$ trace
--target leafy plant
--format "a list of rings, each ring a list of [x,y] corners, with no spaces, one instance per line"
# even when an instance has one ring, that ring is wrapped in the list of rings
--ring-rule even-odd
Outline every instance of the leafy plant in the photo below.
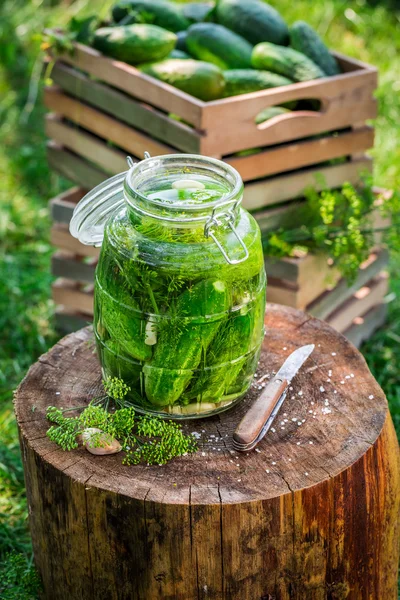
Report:
[[[265,233],[263,237],[263,247],[266,254],[273,257],[296,256],[303,255],[309,252],[326,254],[332,263],[347,280],[353,281],[356,277],[361,264],[367,259],[375,243],[374,238],[376,233],[384,231],[389,245],[395,250],[399,245],[399,235],[400,217],[399,219],[400,198],[399,194],[383,195],[378,199],[367,181],[364,186],[357,189],[349,183],[344,183],[340,190],[324,190],[319,193],[310,188],[305,193],[305,203],[288,212],[279,229]],[[376,227],[373,223],[373,211],[379,211],[383,217],[392,219],[392,224],[382,227]],[[300,226],[292,225],[301,222]]]
[[[102,433],[91,436],[90,442],[92,446],[97,447],[101,446],[115,438],[120,442],[125,453],[123,464],[129,465],[144,462],[151,464],[164,464],[175,457],[196,451],[196,443],[193,436],[184,434],[179,424],[154,417],[136,415],[134,408],[126,397],[130,389],[120,378],[106,378],[103,383],[106,394],[92,400],[88,406],[63,409],[52,406],[48,407],[46,415],[49,421],[54,423],[47,432],[48,437],[63,449],[68,451],[77,448],[79,444],[79,438],[86,429],[95,428],[100,429]],[[77,416],[68,417],[64,415],[71,411],[83,411]]]
[[[13,552],[6,555],[4,559],[0,562],[0,597],[4,600],[36,600],[41,589],[41,582],[38,574],[35,568],[32,564],[28,563],[24,555]]]

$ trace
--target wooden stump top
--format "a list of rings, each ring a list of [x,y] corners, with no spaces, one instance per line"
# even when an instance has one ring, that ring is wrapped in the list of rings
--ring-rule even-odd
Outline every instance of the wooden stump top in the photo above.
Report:
[[[183,422],[184,431],[196,433],[199,448],[196,454],[178,458],[163,466],[125,466],[121,464],[121,455],[93,456],[83,448],[67,452],[62,451],[45,436],[49,424],[45,417],[46,409],[50,404],[60,407],[81,406],[101,392],[101,373],[90,328],[83,329],[64,338],[34,364],[16,393],[15,408],[21,434],[28,445],[43,460],[81,483],[141,500],[180,504],[203,504],[234,503],[273,498],[317,484],[336,475],[354,463],[374,444],[382,429],[388,410],[384,393],[371,374],[362,355],[343,337],[326,324],[299,311],[268,303],[266,313],[266,332],[261,359],[252,388],[244,400],[232,409],[210,418]],[[246,410],[261,391],[262,387],[294,349],[308,343],[315,343],[315,350],[293,382],[285,402],[271,430],[255,451],[247,454],[238,454],[232,450],[232,433]]]

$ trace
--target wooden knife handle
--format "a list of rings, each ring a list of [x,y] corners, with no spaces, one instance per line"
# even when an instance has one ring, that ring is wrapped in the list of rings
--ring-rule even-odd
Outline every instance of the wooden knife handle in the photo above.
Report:
[[[259,397],[244,416],[235,431],[233,435],[234,440],[240,444],[251,444],[259,434],[263,426],[270,416],[276,404],[280,397],[284,392],[288,385],[287,381],[278,378],[271,381],[265,388]]]

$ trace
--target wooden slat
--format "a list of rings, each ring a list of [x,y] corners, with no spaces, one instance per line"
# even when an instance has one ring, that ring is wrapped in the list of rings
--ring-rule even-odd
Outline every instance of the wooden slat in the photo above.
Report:
[[[147,104],[135,100],[130,96],[103,83],[91,79],[85,74],[69,66],[57,61],[52,71],[51,77],[54,82],[70,95],[90,105],[94,106],[115,117],[119,120],[148,133],[158,139],[164,141],[184,152],[195,153],[200,153],[200,141],[201,133],[185,124],[173,119]]]
[[[138,69],[125,63],[108,58],[91,48],[75,42],[73,54],[67,53],[58,57],[63,62],[72,65],[129,94],[134,97],[149,103],[168,112],[179,114],[183,119],[196,127],[201,129],[201,118],[203,102],[169,85],[141,73]]]
[[[326,291],[306,308],[307,312],[321,319],[325,319],[330,314],[342,303],[352,296],[355,292],[366,284],[381,271],[387,267],[388,261],[388,255],[387,251],[382,249],[371,254],[368,260],[364,262],[361,266],[356,279],[350,286],[346,280],[342,279],[331,289]]]
[[[154,139],[146,134],[142,133],[131,127],[124,124],[116,119],[73,98],[65,94],[58,88],[53,87],[45,89],[44,100],[47,108],[65,117],[105,140],[110,141],[139,158],[143,158],[144,151],[146,150],[152,155],[175,153],[175,149]]]
[[[355,319],[350,327],[342,333],[357,347],[361,347],[362,343],[371,337],[375,331],[383,325],[385,321],[387,313],[387,305],[384,302],[371,309],[362,316]]]
[[[203,110],[202,128],[207,131],[207,136],[202,139],[201,152],[211,155],[222,147],[225,154],[231,153],[247,148],[270,145],[350,126],[354,123],[375,118],[377,105],[373,95],[377,85],[377,76],[375,70],[359,70],[333,77],[298,83],[206,103]],[[290,100],[311,99],[322,100],[322,111],[296,111],[278,116],[260,125],[255,125],[255,118],[259,112],[268,106],[282,104]],[[226,123],[227,127],[222,127],[222,123]]]
[[[255,155],[243,157],[228,157],[223,160],[239,171],[244,182],[282,172],[294,170],[309,165],[321,163],[329,160],[350,155],[357,152],[365,151],[373,146],[374,138],[374,129],[367,126],[359,130],[340,133],[335,136],[330,135],[323,138],[291,142],[272,149],[267,149]]]
[[[373,280],[361,288],[325,319],[328,323],[338,331],[343,332],[351,326],[355,318],[361,316],[375,306],[381,303],[387,293],[388,287],[388,278],[387,274],[382,273]]]
[[[92,286],[84,286],[69,280],[60,278],[55,281],[52,286],[52,294],[54,302],[65,307],[69,310],[81,312],[89,316],[93,315],[93,290]]]
[[[71,181],[83,187],[90,189],[96,186],[105,180],[109,176],[105,172],[99,169],[77,155],[72,153],[53,141],[47,143],[47,157],[50,168]]]
[[[77,255],[97,258],[99,254],[99,249],[92,246],[82,244],[70,234],[68,226],[62,225],[54,225],[51,229],[51,242],[57,249]]]
[[[52,274],[56,277],[66,278],[72,280],[80,282],[90,283],[94,283],[94,275],[97,262],[96,258],[93,257],[92,262],[86,262],[81,258],[69,253],[61,252],[56,252],[52,258]]]
[[[98,138],[80,129],[63,122],[55,115],[50,114],[46,116],[46,134],[58,143],[72,151],[82,156],[101,168],[110,175],[127,170],[126,154],[121,151],[111,147]]]
[[[302,196],[306,188],[311,186],[318,191],[325,188],[333,188],[340,187],[346,181],[354,185],[360,182],[362,174],[368,171],[372,171],[372,160],[366,156],[362,159],[353,160],[339,165],[315,166],[295,172],[277,176],[251,183],[247,183],[244,194],[243,206],[249,210],[255,210]],[[316,178],[317,174],[322,176],[323,185],[320,177]]]
[[[60,306],[56,308],[55,315],[55,326],[57,330],[63,333],[70,333],[78,330],[91,324],[92,320],[92,317],[84,314],[77,311],[72,311]]]
[[[78,201],[80,201],[87,192],[87,190],[77,186],[51,199],[49,204],[52,220],[59,223],[69,224],[74,209]]]

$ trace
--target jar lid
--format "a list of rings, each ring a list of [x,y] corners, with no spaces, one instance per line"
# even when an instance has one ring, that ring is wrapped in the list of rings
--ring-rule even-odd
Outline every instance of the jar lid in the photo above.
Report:
[[[110,217],[118,213],[124,204],[124,181],[128,172],[126,171],[112,177],[94,188],[82,198],[75,208],[70,223],[70,233],[82,243],[86,245],[101,246],[103,239],[105,226]]]

